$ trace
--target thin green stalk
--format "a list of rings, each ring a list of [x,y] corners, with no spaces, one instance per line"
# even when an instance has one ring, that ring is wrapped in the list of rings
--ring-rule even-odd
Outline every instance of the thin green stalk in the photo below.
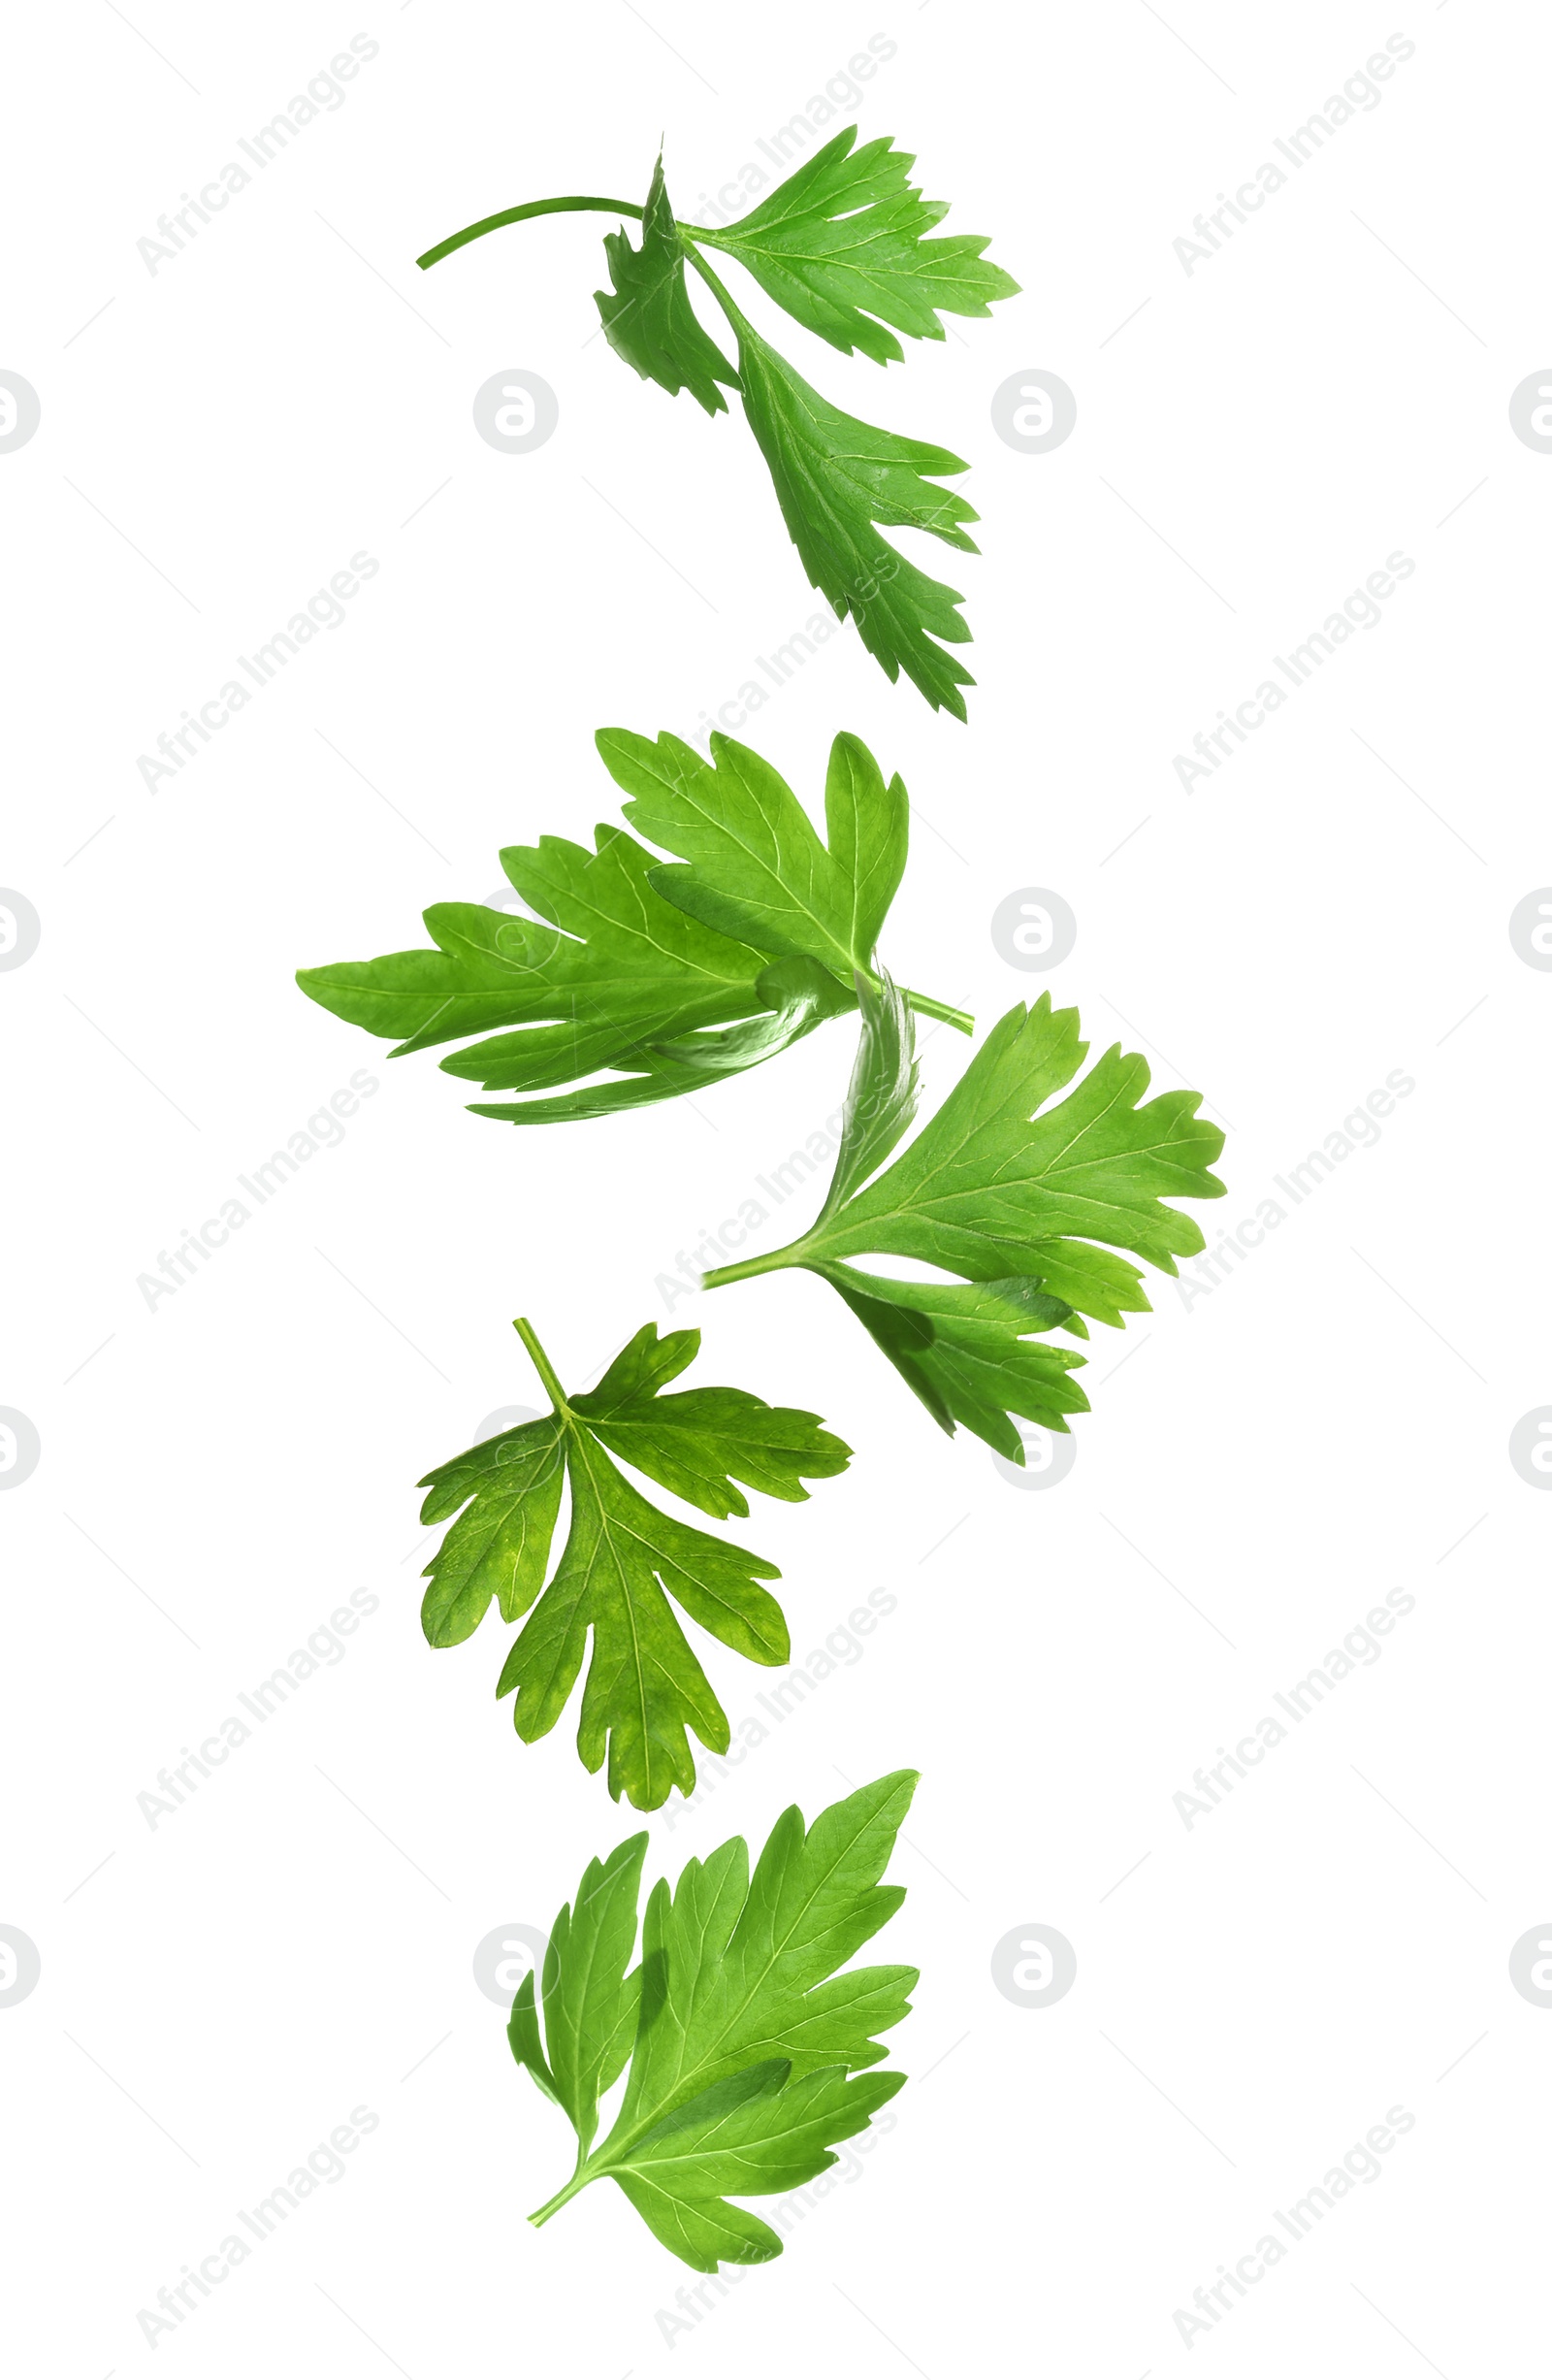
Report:
[[[974,1035],[975,1018],[968,1013],[901,986],[901,996],[919,1013],[950,1025],[967,1035]]]
[[[536,2228],[540,2228],[583,2188],[594,2177],[588,2170],[585,2163],[580,2163],[567,2183],[538,2209],[527,2218]]]
[[[529,202],[483,218],[436,245],[416,259],[419,268],[426,271],[453,252],[495,230],[542,215],[574,212],[599,212],[622,214],[640,220],[644,212],[640,206],[594,195],[575,195],[540,201]]]
[[[517,1318],[513,1323],[558,1414],[566,1414],[567,1409],[565,1391],[531,1324],[526,1318]]]
[[[695,227],[675,223],[682,236],[688,235],[685,251],[688,259],[712,290],[734,331],[740,338],[752,328],[744,317],[723,282],[694,244],[696,235]]]
[[[805,1260],[800,1252],[806,1243],[800,1240],[769,1254],[741,1260],[721,1268],[715,1268],[702,1276],[701,1287],[707,1289],[728,1285],[776,1271],[801,1265]]]

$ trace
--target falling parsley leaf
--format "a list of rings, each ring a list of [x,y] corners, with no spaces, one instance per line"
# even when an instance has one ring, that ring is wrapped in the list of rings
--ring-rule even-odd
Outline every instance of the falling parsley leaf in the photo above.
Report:
[[[710,415],[727,408],[721,386],[736,386],[807,574],[841,618],[853,617],[865,646],[894,683],[902,669],[932,706],[965,718],[963,688],[975,681],[946,647],[970,640],[956,591],[929,576],[879,535],[881,525],[922,529],[963,551],[977,551],[963,525],[977,516],[964,498],[932,483],[967,468],[952,451],[865,424],[825,400],[755,330],[707,260],[707,250],[737,261],[793,320],[847,355],[858,350],[884,365],[904,355],[895,330],[915,339],[943,339],[942,314],[981,316],[1018,285],[986,256],[983,237],[926,238],[947,212],[946,203],[926,200],[908,178],[915,160],[885,137],[856,148],[856,126],[846,127],[739,222],[721,230],[673,218],[659,155],[645,206],[589,196],[529,202],[469,225],[417,259],[423,270],[492,230],[547,213],[602,211],[641,221],[639,247],[622,231],[605,237],[612,289],[595,293],[608,342],[637,374],[675,395],[686,388]],[[685,273],[688,263],[708,287],[738,341],[736,371],[695,316]]]
[[[802,1479],[831,1477],[846,1468],[851,1451],[806,1411],[771,1407],[748,1392],[723,1386],[662,1394],[697,1354],[699,1332],[643,1326],[589,1393],[566,1396],[527,1320],[515,1324],[554,1404],[547,1416],[491,1438],[426,1476],[423,1525],[457,1516],[426,1570],[423,1631],[436,1647],[461,1643],[476,1630],[493,1598],[508,1622],[530,1615],[506,1657],[496,1692],[515,1694],[515,1729],[530,1744],[550,1731],[565,1709],[593,1641],[578,1735],[580,1758],[595,1773],[608,1754],[608,1790],[646,1810],[662,1807],[674,1784],[690,1794],[695,1776],[686,1729],[718,1753],[728,1746],[728,1721],[675,1616],[671,1601],[722,1644],[767,1667],[787,1662],[791,1645],[781,1609],[760,1581],[781,1576],[771,1562],[674,1518],[639,1494],[612,1456],[715,1518],[749,1515],[740,1483],[786,1501],[807,1500]],[[544,1583],[565,1483],[570,1495],[568,1536],[547,1588]]]
[[[452,1076],[522,1097],[474,1103],[471,1112],[521,1125],[592,1118],[693,1092],[780,1053],[828,1019],[856,1007],[856,976],[874,981],[875,944],[905,864],[910,802],[898,775],[889,781],[857,736],[836,737],[825,782],[827,847],[778,772],[748,748],[714,734],[709,762],[677,738],[603,730],[596,740],[606,766],[625,793],[630,824],[689,864],[670,865],[620,827],[598,826],[595,852],[558,836],[501,851],[502,867],[534,918],[470,903],[438,903],[424,914],[435,947],[301,971],[300,988],[329,1011],[399,1045],[394,1056],[484,1034],[440,1061]],[[922,1011],[969,1029],[970,1019],[922,994],[904,994]],[[546,1097],[566,1083],[584,1087]]]
[[[840,617],[854,617],[862,642],[893,683],[902,669],[931,705],[966,717],[961,688],[975,680],[943,645],[970,641],[970,633],[959,612],[960,593],[924,572],[877,533],[876,522],[926,531],[966,553],[979,551],[962,525],[979,517],[963,497],[931,482],[968,468],[951,451],[868,425],[832,406],[737,314],[741,387],[746,414],[768,466],[787,527],[809,577]]]
[[[924,237],[949,212],[946,202],[926,201],[908,179],[915,157],[895,149],[888,136],[854,149],[855,125],[835,137],[757,207],[727,230],[693,229],[695,238],[736,258],[792,318],[848,355],[857,347],[880,364],[901,359],[903,351],[885,324],[891,324],[913,338],[943,340],[940,312],[986,317],[991,302],[1018,294],[1018,283],[983,255],[986,240],[964,235],[928,241]]]
[[[672,734],[652,739],[621,730],[604,730],[596,738],[601,758],[627,799],[624,815],[644,837],[679,855],[684,864],[657,866],[652,873],[653,888],[698,923],[777,957],[814,959],[850,984],[857,971],[870,972],[880,930],[904,871],[908,842],[909,798],[897,774],[887,785],[875,760],[857,736],[843,734],[833,740],[825,789],[826,846],[786,782],[760,755],[718,733],[711,735],[709,762]]]
[[[1069,1376],[1083,1358],[1042,1340],[1056,1328],[1086,1338],[1085,1316],[1119,1328],[1126,1313],[1149,1310],[1139,1268],[1115,1251],[1129,1250],[1166,1273],[1205,1245],[1198,1224],[1165,1200],[1220,1196],[1224,1188],[1207,1169],[1223,1148],[1223,1133],[1198,1117],[1199,1094],[1172,1091],[1141,1105],[1150,1081],[1148,1062],[1114,1046],[1078,1081],[1086,1055],[1076,1009],[1016,1005],[995,1027],[946,1101],[892,1163],[885,1164],[910,1126],[916,1096],[911,1018],[897,992],[887,981],[877,990],[859,982],[863,1027],[830,1191],[813,1227],[791,1247],[706,1274],[705,1288],[793,1266],[813,1270],[835,1288],[945,1431],[961,1423],[1013,1461],[1024,1459],[1014,1414],[1065,1432],[1067,1414],[1087,1410],[1087,1398]],[[865,1255],[909,1259],[959,1277],[957,1282],[892,1279],[857,1269]]]
[[[673,1891],[660,1878],[647,1901],[638,1966],[630,1968],[645,1834],[591,1866],[552,1930],[538,1992],[531,1972],[516,1996],[507,2032],[515,2060],[570,2118],[579,2146],[572,2178],[529,2219],[539,2227],[594,2180],[612,2178],[663,2244],[697,2270],[767,2262],[782,2252],[778,2233],[728,2198],[769,2195],[798,2187],[834,2164],[832,2145],[858,2133],[906,2079],[896,2072],[864,2072],[887,2053],[874,2038],[905,2017],[917,1971],[903,1967],[843,1968],[900,1907],[904,1888],[880,1883],[918,1777],[904,1770],[863,1787],[823,1812],[808,1831],[795,1806],[779,1818],[752,1874],[741,1837],[685,1867]],[[596,2149],[600,2099],[630,2064],[613,2128]]]
[[[673,396],[686,387],[709,414],[728,408],[717,382],[737,386],[737,374],[701,326],[693,310],[685,280],[684,250],[667,199],[660,156],[643,213],[642,247],[633,249],[624,232],[607,235],[604,242],[614,291],[594,293],[610,345],[643,377],[654,380]]]

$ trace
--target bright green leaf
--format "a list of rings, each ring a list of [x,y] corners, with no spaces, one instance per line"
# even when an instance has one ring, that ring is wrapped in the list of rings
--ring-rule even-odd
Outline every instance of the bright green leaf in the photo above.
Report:
[[[924,237],[949,211],[946,203],[926,201],[908,179],[915,157],[894,149],[888,136],[854,149],[857,128],[849,125],[747,214],[726,230],[696,230],[695,238],[737,259],[792,318],[847,354],[857,347],[880,363],[901,359],[902,349],[884,323],[916,338],[943,339],[940,312],[986,317],[992,302],[1018,293],[1018,283],[984,256],[986,239],[964,235],[929,240]]]
[[[871,426],[830,405],[739,316],[738,322],[740,383],[746,414],[771,473],[785,521],[812,584],[824,594],[839,617],[854,617],[862,642],[893,683],[902,668],[932,707],[966,717],[962,687],[975,683],[969,671],[943,646],[970,641],[957,591],[930,577],[880,535],[875,523],[922,530],[966,552],[978,551],[962,524],[979,516],[961,495],[932,482],[967,469],[962,459],[944,448]]]
[[[808,1412],[771,1407],[745,1391],[718,1386],[664,1396],[662,1391],[696,1355],[700,1334],[643,1326],[590,1393],[566,1397],[527,1324],[517,1324],[554,1401],[550,1415],[492,1438],[427,1475],[423,1524],[457,1516],[426,1570],[423,1630],[438,1647],[468,1639],[495,1598],[504,1620],[528,1619],[505,1659],[497,1694],[515,1692],[514,1724],[525,1743],[547,1734],[566,1705],[592,1643],[577,1744],[585,1767],[596,1772],[608,1756],[608,1789],[645,1810],[663,1806],[674,1784],[688,1795],[695,1780],[687,1729],[719,1753],[729,1742],[728,1719],[674,1614],[673,1604],[725,1646],[766,1667],[786,1662],[791,1646],[781,1609],[760,1581],[781,1576],[775,1565],[663,1513],[624,1477],[612,1455],[715,1517],[748,1516],[742,1484],[790,1502],[807,1499],[803,1479],[835,1476],[851,1451]],[[570,1496],[567,1538],[548,1586],[544,1584],[565,1478]]]
[[[691,864],[672,866],[620,828],[598,826],[596,853],[558,836],[502,851],[502,867],[534,917],[466,903],[440,903],[424,914],[436,947],[301,971],[300,988],[330,1012],[398,1044],[394,1056],[482,1035],[441,1060],[444,1072],[515,1098],[471,1102],[471,1113],[523,1125],[580,1120],[634,1109],[695,1092],[769,1059],[856,1003],[855,972],[873,968],[876,939],[905,866],[910,804],[899,777],[886,781],[868,750],[852,734],[835,738],[825,787],[827,848],[781,776],[753,751],[715,734],[709,763],[677,737],[605,730],[597,737],[601,758],[626,793],[631,822]],[[906,1000],[967,1030],[971,1020],[943,1003],[910,991]]]
[[[652,739],[622,730],[604,730],[596,738],[603,762],[627,798],[624,815],[642,836],[675,854],[684,864],[660,865],[651,872],[654,890],[705,928],[779,957],[815,959],[850,989],[856,971],[871,972],[880,929],[903,873],[908,842],[909,800],[898,775],[887,785],[870,752],[853,735],[835,737],[826,781],[827,847],[784,778],[760,755],[718,732],[711,734],[709,760],[671,733]]]
[[[845,1965],[897,1909],[904,1892],[880,1881],[918,1780],[904,1770],[857,1790],[806,1828],[795,1807],[780,1817],[751,1876],[747,1844],[737,1837],[684,1869],[675,1888],[655,1884],[642,1926],[640,1966],[628,1972],[643,1836],[590,1870],[578,1899],[608,1888],[608,1913],[594,1928],[608,1949],[584,1960],[567,1910],[556,1921],[543,1992],[546,2053],[537,2036],[531,1977],[510,2030],[514,2052],[549,2097],[579,2108],[577,2168],[569,2182],[531,2219],[540,2225],[594,2179],[613,2178],[663,2242],[697,2270],[767,2261],[782,2251],[774,2230],[728,2200],[792,2190],[835,2163],[830,2147],[861,2130],[904,2077],[865,2071],[886,2054],[875,2037],[905,2017],[916,1970]],[[629,2015],[635,2025],[626,2088],[608,2137],[591,2149],[598,2092]],[[559,2040],[583,2042],[582,2087],[571,2091]]]
[[[590,2145],[597,2127],[598,2100],[625,2070],[637,2028],[642,1972],[628,1972],[636,1932],[640,1877],[648,1837],[641,1833],[617,1848],[605,1863],[593,1860],[585,1872],[574,1904],[562,1908],[551,1931],[543,1964],[543,2011],[549,2073],[557,2103],[567,2112],[584,2149]]]
[[[957,592],[922,571],[879,535],[879,525],[921,528],[973,553],[962,524],[977,517],[963,498],[930,483],[966,466],[945,448],[874,428],[830,405],[759,335],[708,261],[708,253],[737,261],[794,320],[848,355],[857,348],[881,363],[902,356],[895,329],[915,338],[943,338],[942,315],[981,316],[1018,286],[984,254],[986,239],[961,235],[928,238],[948,210],[943,202],[925,200],[908,178],[915,160],[882,138],[857,148],[849,126],[738,221],[723,230],[672,218],[660,155],[645,207],[601,197],[570,196],[524,203],[469,226],[417,259],[424,269],[489,231],[545,214],[589,211],[641,218],[639,249],[621,232],[605,237],[614,293],[596,293],[608,337],[636,372],[674,393],[687,385],[709,413],[726,406],[718,384],[737,385],[803,566],[841,618],[854,618],[864,645],[894,683],[902,668],[932,705],[963,719],[970,673],[945,647],[969,641]],[[688,261],[707,283],[738,340],[736,373],[694,314],[684,276]]]
[[[1168,1200],[1218,1197],[1224,1188],[1208,1170],[1222,1149],[1223,1133],[1198,1116],[1199,1094],[1172,1091],[1142,1104],[1150,1080],[1148,1062],[1114,1046],[1078,1081],[1086,1054],[1075,1010],[1054,1011],[1047,994],[1029,1010],[1018,1005],[997,1024],[942,1107],[882,1172],[877,1169],[901,1138],[915,1102],[910,1017],[887,982],[876,992],[862,982],[863,1033],[830,1194],[813,1227],[789,1248],[707,1274],[707,1288],[794,1265],[817,1271],[836,1288],[944,1428],[962,1423],[1014,1461],[1023,1460],[1015,1413],[1057,1430],[1088,1401],[1066,1374],[1083,1360],[1067,1351],[1031,1347],[1030,1338],[1059,1327],[1086,1337],[1083,1315],[1118,1327],[1125,1313],[1148,1310],[1138,1267],[1115,1251],[1128,1250],[1166,1273],[1205,1245],[1199,1226]],[[857,1260],[882,1255],[931,1266],[966,1285],[889,1279],[857,1271]]]

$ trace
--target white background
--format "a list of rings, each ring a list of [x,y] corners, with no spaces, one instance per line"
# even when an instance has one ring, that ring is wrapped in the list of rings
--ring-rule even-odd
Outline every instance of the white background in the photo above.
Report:
[[[1546,366],[1545,126],[1551,27],[1532,7],[1054,9],[628,6],[222,10],[103,0],[17,18],[7,36],[5,366],[38,388],[42,428],[1,462],[7,883],[42,917],[37,955],[4,977],[10,1262],[0,1392],[42,1435],[37,1471],[6,1496],[5,1921],[39,1946],[39,1986],[0,2011],[11,2363],[88,2380],[159,2360],[198,2374],[726,2371],[1032,2372],[1128,2380],[1196,2356],[1225,2374],[1502,2375],[1541,2338],[1549,2014],[1511,1987],[1510,1946],[1547,1919],[1545,1500],[1509,1466],[1510,1427],[1550,1396],[1543,1231],[1547,980],[1510,949],[1509,911],[1550,878],[1543,742],[1550,461],[1512,435],[1509,393]],[[836,636],[761,712],[751,736],[816,805],[830,735],[853,728],[912,789],[916,854],[886,944],[894,972],[991,1018],[1048,985],[1231,1126],[1216,1225],[1237,1223],[1393,1069],[1416,1091],[1226,1282],[1096,1339],[1075,1471],[1045,1494],[1012,1488],[976,1440],[940,1436],[822,1283],[794,1276],[678,1304],[707,1333],[697,1377],[821,1409],[857,1456],[803,1508],[761,1503],[742,1534],[780,1563],[795,1650],[815,1646],[872,1587],[899,1599],[865,1649],[691,1812],[653,1818],[649,1874],[902,1763],[923,1770],[884,1955],[921,1963],[893,2130],[767,2267],[665,2325],[687,2275],[605,2188],[534,2233],[522,2219],[569,2169],[566,2126],[514,2070],[470,1960],[492,1928],[546,1925],[588,1859],[631,1830],[558,1730],[530,1750],[492,1697],[500,1628],[434,1657],[417,1627],[416,1478],[536,1387],[508,1323],[526,1311],[573,1386],[664,1302],[656,1280],[839,1102],[848,1025],[690,1106],[523,1136],[469,1117],[433,1056],[400,1061],[296,994],[293,968],[413,944],[423,905],[491,891],[499,847],[616,816],[590,736],[602,724],[689,732],[817,610],[744,425],[637,382],[595,333],[603,218],[532,223],[418,275],[414,254],[477,214],[552,191],[644,193],[660,130],[681,212],[736,170],[877,32],[896,52],[838,116],[897,138],[1025,293],[882,374],[750,309],[836,403],[965,454],[985,554],[921,558],[965,591],[977,685],[965,730]],[[1189,796],[1171,762],[1399,549],[1417,566],[1382,616]],[[136,763],[361,549],[381,564],[345,617],[154,795]],[[380,2118],[346,2168],[153,2351],[136,2318],[359,2104]],[[135,246],[360,30],[379,44],[346,96],[154,276]],[[154,1830],[136,1801],[356,1588],[381,1598],[346,1651]],[[1292,1738],[1188,1831],[1172,1799],[1394,1588],[1416,1609]],[[380,1092],[192,1281],[149,1311],[136,1281],[364,1065]],[[1416,53],[1230,243],[1187,276],[1172,245],[1397,31]],[[1414,2127],[1290,2256],[1188,2347],[1175,2316],[1397,2104]],[[990,913],[1024,886],[1057,888],[1080,919],[1073,955],[1044,979],[997,956]],[[510,367],[553,384],[561,426],[534,453],[496,453],[471,427],[473,390]],[[991,428],[992,392],[1033,367],[1072,384],[1079,426],[1053,453],[1016,452]],[[1044,2009],[998,1993],[992,1949],[1034,1921],[1070,1938],[1078,1982]],[[735,1721],[771,1681],[712,1647],[711,1675]],[[944,1031],[925,1045],[929,1103],[968,1055]]]

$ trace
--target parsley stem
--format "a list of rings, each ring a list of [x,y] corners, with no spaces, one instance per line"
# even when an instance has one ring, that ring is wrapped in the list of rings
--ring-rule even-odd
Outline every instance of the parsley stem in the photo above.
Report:
[[[640,220],[644,211],[640,206],[593,195],[575,195],[540,201],[529,202],[483,218],[436,245],[416,259],[418,267],[425,271],[463,246],[499,228],[542,215],[571,212],[599,212],[622,214]]]
[[[566,2184],[538,2209],[533,2212],[527,2219],[536,2228],[541,2227],[593,2178],[584,2166],[580,2164]]]
[[[697,236],[696,227],[676,222],[676,229],[683,235],[689,234],[684,249],[686,257],[708,284],[740,340],[751,328],[724,284],[694,244]]]
[[[513,1323],[546,1390],[551,1396],[556,1413],[565,1413],[566,1409],[566,1393],[541,1346],[532,1325],[526,1318],[517,1318]]]
[[[901,986],[901,995],[916,1012],[948,1024],[968,1035],[973,1035],[975,1021],[973,1015]]]
[[[707,1290],[803,1263],[804,1259],[800,1253],[802,1242],[794,1242],[785,1248],[766,1255],[746,1259],[705,1273],[701,1278],[701,1288]]]

